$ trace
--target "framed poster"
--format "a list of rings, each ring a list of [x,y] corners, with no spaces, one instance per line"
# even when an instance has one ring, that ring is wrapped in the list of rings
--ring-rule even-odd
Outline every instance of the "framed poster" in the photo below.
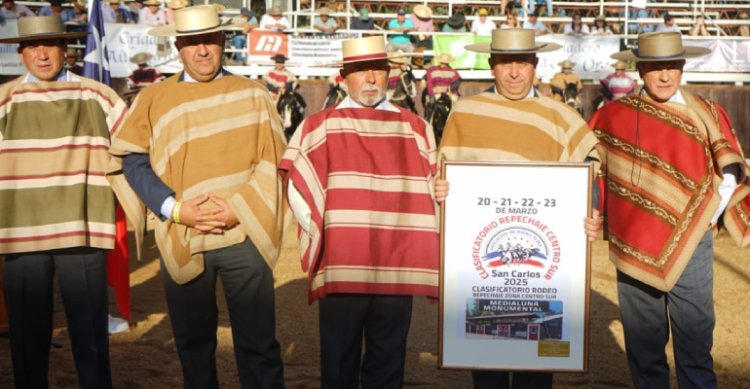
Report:
[[[441,287],[439,333],[439,368],[463,369],[564,371],[579,372],[587,370],[590,245],[584,232],[583,219],[591,213],[593,170],[590,164],[551,163],[475,162],[446,161],[442,175],[450,184],[450,190],[441,211]]]

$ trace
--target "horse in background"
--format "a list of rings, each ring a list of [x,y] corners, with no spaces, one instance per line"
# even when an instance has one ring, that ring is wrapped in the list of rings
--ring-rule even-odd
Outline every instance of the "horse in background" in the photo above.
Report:
[[[579,97],[579,92],[576,83],[566,83],[565,88],[562,92],[562,96],[563,102],[569,106],[574,109],[583,117],[584,115],[584,110],[583,105]]]
[[[411,70],[411,66],[404,70],[403,70],[399,77],[399,79],[395,86],[390,88],[387,92],[388,100],[392,103],[416,113],[416,108],[414,100],[417,95],[417,90],[416,79]]]
[[[343,100],[347,96],[347,92],[339,85],[333,85],[333,84],[329,86],[329,90],[323,105],[323,109],[325,109],[334,106]]]
[[[435,137],[436,144],[439,144],[447,119],[454,103],[453,97],[447,93],[439,93],[434,99],[427,97],[426,88],[422,96],[422,102],[424,109],[425,107],[424,114],[425,120],[432,126]]]
[[[287,141],[291,138],[298,126],[303,120],[306,107],[306,103],[304,99],[297,91],[292,89],[286,90],[280,95],[277,104],[277,109],[281,118],[284,129],[284,133],[286,137]]]

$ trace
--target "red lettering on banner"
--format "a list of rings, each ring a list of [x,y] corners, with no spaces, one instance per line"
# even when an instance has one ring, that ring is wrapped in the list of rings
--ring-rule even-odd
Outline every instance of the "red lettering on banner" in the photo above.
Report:
[[[270,56],[271,57],[277,54],[289,55],[289,36],[285,34],[262,30],[255,29],[249,33],[249,42],[248,47],[250,56],[261,56],[268,57],[268,62],[271,62]]]

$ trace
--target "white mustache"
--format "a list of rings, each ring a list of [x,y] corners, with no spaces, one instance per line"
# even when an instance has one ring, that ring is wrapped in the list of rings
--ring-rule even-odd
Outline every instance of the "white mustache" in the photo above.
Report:
[[[368,84],[364,86],[363,85],[362,91],[374,91],[379,93],[381,92],[381,88],[379,86],[372,84]]]

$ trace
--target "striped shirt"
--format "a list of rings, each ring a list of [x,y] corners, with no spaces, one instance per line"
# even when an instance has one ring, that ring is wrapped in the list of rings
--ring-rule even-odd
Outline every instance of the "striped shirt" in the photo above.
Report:
[[[4,84],[0,88],[0,254],[40,251],[85,246],[106,249],[113,249],[115,236],[115,199],[104,174],[110,159],[107,151],[110,143],[110,134],[118,129],[127,107],[113,90],[100,83],[65,72],[65,76],[54,82],[27,82],[32,80],[23,76]]]
[[[308,231],[300,230],[300,250],[303,270],[309,274],[309,302],[332,293],[395,294],[438,295],[438,240],[434,201],[432,196],[433,180],[436,172],[434,140],[430,126],[414,114],[386,103],[391,109],[352,108],[345,99],[337,108],[324,110],[307,118],[294,135],[279,167],[299,192],[311,210],[311,222]]]

